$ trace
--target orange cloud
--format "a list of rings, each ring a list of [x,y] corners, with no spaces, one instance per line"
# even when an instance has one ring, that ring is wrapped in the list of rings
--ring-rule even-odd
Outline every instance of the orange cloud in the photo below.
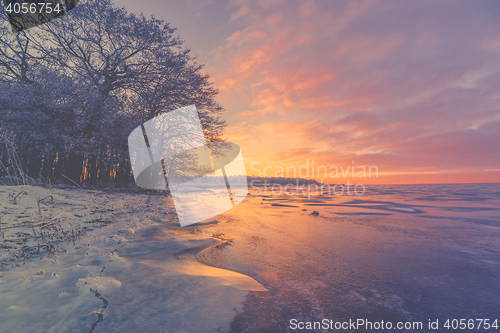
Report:
[[[274,5],[265,10],[261,6],[248,4],[247,27],[234,33],[213,52],[214,65],[209,70],[215,73],[214,81],[221,92],[221,103],[237,111],[230,113],[230,126],[227,132],[228,138],[240,144],[248,163],[257,162],[261,166],[297,166],[312,161],[323,166],[360,164],[378,166],[381,176],[373,182],[404,182],[499,181],[498,166],[500,162],[495,143],[500,141],[497,104],[500,85],[500,67],[492,54],[500,51],[498,38],[484,33],[490,30],[487,21],[466,12],[455,12],[453,29],[441,24],[437,16],[426,17],[425,25],[421,20],[426,4],[405,6],[393,3],[374,6],[372,2],[352,2],[336,5],[335,10],[328,10],[323,3],[305,2],[295,5]],[[479,23],[472,30],[462,28],[462,21],[471,17]],[[437,4],[436,11],[446,10]]]

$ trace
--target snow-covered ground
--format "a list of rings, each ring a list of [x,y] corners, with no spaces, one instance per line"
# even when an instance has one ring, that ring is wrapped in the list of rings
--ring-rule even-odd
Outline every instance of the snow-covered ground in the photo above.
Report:
[[[200,249],[215,245],[223,240],[175,226],[172,208],[163,196],[60,189],[23,186],[2,186],[0,190],[1,223],[0,243],[3,247],[0,274],[0,332],[228,332],[234,318],[242,310],[249,293],[266,295],[268,291],[253,279],[241,274],[200,264],[194,256]]]

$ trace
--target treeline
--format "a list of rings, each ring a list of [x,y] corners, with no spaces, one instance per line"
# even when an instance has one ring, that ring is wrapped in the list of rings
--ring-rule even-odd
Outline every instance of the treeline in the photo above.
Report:
[[[207,141],[220,141],[225,124],[220,115],[223,109],[215,100],[218,91],[212,87],[207,74],[202,73],[202,66],[196,63],[168,23],[152,18],[134,15],[114,6],[109,0],[91,0],[82,2],[67,14],[38,28],[12,34],[4,12],[0,29],[0,162],[0,176],[14,175],[22,171],[31,177],[54,181],[69,178],[78,183],[93,185],[112,182],[123,184],[133,181],[127,147],[127,138],[131,131],[142,123],[164,112],[195,103],[198,110]]]
[[[261,185],[268,184],[266,185],[277,184],[284,185],[293,184],[302,185],[306,185],[310,184],[319,185],[317,181],[313,179],[294,178],[282,177],[261,177],[247,176],[248,183],[256,185]]]

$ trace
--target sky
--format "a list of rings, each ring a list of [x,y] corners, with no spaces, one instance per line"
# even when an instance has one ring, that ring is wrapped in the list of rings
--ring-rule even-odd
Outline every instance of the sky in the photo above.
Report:
[[[115,4],[131,12],[151,15],[170,23],[211,77],[213,84],[221,91],[218,100],[226,109],[224,116],[228,123],[225,138],[241,147],[249,175],[274,176],[299,176],[321,180],[326,183],[352,181],[365,184],[424,183],[500,182],[500,15],[500,1],[298,1],[270,0],[266,1],[172,0],[115,0]],[[359,172],[372,166],[371,178]]]

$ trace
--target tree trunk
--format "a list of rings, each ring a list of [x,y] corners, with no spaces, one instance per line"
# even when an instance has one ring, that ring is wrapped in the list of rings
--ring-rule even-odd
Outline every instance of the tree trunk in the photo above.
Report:
[[[65,175],[72,180],[79,184],[81,180],[83,166],[84,158],[82,155],[70,155],[68,163],[65,169],[66,173]]]

